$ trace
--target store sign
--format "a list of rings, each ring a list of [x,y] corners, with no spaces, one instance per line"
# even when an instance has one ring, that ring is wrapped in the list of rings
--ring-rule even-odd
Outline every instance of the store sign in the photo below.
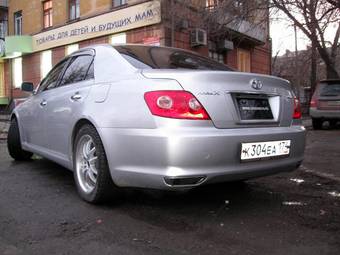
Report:
[[[88,39],[97,37],[129,30],[140,27],[156,24],[161,22],[161,9],[159,0],[155,1],[152,1],[115,11],[91,18],[58,28],[34,35],[33,38],[33,51],[39,51],[59,46],[73,43]]]

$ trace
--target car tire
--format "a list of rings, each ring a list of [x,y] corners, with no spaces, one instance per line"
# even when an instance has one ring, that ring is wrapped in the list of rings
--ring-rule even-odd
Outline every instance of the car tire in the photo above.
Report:
[[[21,144],[19,127],[16,118],[13,118],[11,121],[10,126],[8,131],[7,142],[8,151],[11,157],[15,160],[19,161],[23,161],[31,159],[33,153],[23,150]]]
[[[312,118],[312,125],[314,130],[318,130],[322,129],[322,127],[323,121],[320,119]]]
[[[111,176],[105,152],[102,142],[94,126],[87,124],[80,128],[75,138],[73,154],[74,177],[78,192],[81,198],[87,202],[95,204],[105,202],[112,199],[118,195],[118,188],[114,183]],[[94,148],[94,152],[90,152],[93,150]]]
[[[330,127],[331,128],[336,128],[337,122],[336,118],[335,120],[331,120],[329,121]]]

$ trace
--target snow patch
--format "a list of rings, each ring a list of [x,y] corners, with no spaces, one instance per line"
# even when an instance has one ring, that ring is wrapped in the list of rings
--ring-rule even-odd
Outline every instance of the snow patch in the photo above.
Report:
[[[297,183],[298,184],[302,184],[300,183],[306,182],[302,179],[292,178],[289,180]]]
[[[340,192],[334,191],[330,192],[328,192],[328,194],[334,197],[340,198]]]
[[[308,204],[302,202],[296,201],[286,201],[282,202],[283,205],[290,206],[304,206]]]

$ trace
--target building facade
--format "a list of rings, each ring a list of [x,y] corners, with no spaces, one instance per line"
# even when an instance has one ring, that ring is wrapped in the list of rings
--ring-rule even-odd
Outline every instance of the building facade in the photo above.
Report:
[[[271,62],[271,57],[268,22],[256,29],[251,27],[251,22],[243,20],[235,27],[232,23],[224,29],[231,32],[228,37],[220,36],[212,38],[201,22],[203,14],[197,10],[202,8],[211,12],[218,9],[218,1],[191,0],[189,4],[183,1],[171,0],[35,0],[28,1],[16,0],[9,0],[0,2],[0,35],[1,33],[1,23],[5,25],[4,38],[0,39],[3,46],[0,58],[0,105],[6,105],[13,99],[27,96],[20,89],[22,81],[29,81],[37,85],[53,66],[64,57],[74,51],[92,44],[105,43],[135,43],[153,45],[170,46],[192,50],[226,64],[240,71],[270,74]]]

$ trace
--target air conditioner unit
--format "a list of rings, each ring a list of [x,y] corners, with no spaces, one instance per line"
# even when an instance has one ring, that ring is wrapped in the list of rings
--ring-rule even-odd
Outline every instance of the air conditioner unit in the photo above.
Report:
[[[194,47],[198,46],[207,45],[207,32],[205,30],[196,28],[191,31],[191,46]]]
[[[234,49],[234,45],[232,41],[226,40],[222,40],[218,42],[217,45],[217,51],[223,51],[232,50]]]

